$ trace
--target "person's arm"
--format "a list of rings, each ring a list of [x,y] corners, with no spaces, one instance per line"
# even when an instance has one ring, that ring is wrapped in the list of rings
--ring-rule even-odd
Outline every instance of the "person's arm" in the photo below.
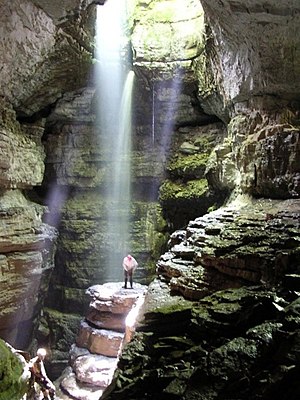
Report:
[[[48,376],[47,378],[46,370],[45,369],[44,364],[45,363],[41,362],[41,374],[44,379],[49,380]]]

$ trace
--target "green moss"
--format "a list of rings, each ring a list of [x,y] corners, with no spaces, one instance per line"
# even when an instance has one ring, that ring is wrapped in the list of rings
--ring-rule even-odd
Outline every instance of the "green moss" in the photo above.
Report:
[[[154,312],[165,315],[184,312],[189,311],[192,309],[191,303],[183,301],[184,302],[180,302],[174,303],[176,302],[169,304],[169,303],[155,309]]]
[[[175,20],[176,20],[176,7],[175,9],[173,2],[169,3],[164,3],[162,8],[162,4],[157,3],[157,7],[154,7],[152,11],[149,13],[148,18],[154,22],[171,22]]]
[[[208,184],[206,179],[201,179],[197,180],[193,180],[183,183],[173,182],[169,180],[164,181],[160,188],[160,200],[162,201],[184,199],[197,199],[201,197],[207,193],[208,189]]]
[[[173,3],[162,3],[158,1],[150,1],[143,1],[143,4],[148,8],[146,13],[142,4],[138,4],[134,6],[134,10],[131,19],[139,21],[152,21],[152,23],[161,22],[173,22],[176,18],[176,9]]]
[[[207,135],[201,135],[201,136],[196,138],[193,144],[199,148],[199,152],[205,153],[210,153],[214,147],[215,145],[216,138],[214,134],[211,134]],[[208,158],[208,154],[207,155]]]
[[[207,161],[209,156],[207,153],[200,153],[202,154],[182,155],[178,155],[172,159],[168,166],[168,171],[171,176],[180,177],[188,177],[203,178],[206,166]]]
[[[80,325],[80,321],[82,320],[82,315],[62,313],[56,310],[48,308],[45,308],[44,311],[45,318],[47,322],[49,327],[51,327],[51,340],[56,343],[56,348],[64,351],[71,346],[74,341]]]
[[[218,209],[218,205],[216,204],[214,204],[208,208],[207,212],[209,213]]]
[[[90,190],[90,191],[74,193],[67,201],[64,206],[63,210],[63,214],[66,219],[69,218],[90,219],[95,220],[93,219],[98,218],[105,214],[104,200],[97,191]]]
[[[193,67],[197,77],[198,81],[199,94],[202,98],[206,98],[216,93],[217,92],[217,88],[215,80],[211,70],[211,68],[208,62],[209,58],[205,50],[193,63]]]
[[[0,339],[0,374],[1,378],[0,383],[0,400],[16,399],[20,399],[26,393],[27,387],[27,383],[22,375],[24,371],[25,359],[23,364],[20,358],[15,354],[12,351],[6,344],[3,340]]]
[[[88,250],[94,247],[94,246],[93,242],[88,240],[86,241],[81,240],[77,238],[77,240],[71,238],[70,240],[64,238],[60,240],[60,244],[62,249],[67,252],[79,254],[80,253],[84,253]]]

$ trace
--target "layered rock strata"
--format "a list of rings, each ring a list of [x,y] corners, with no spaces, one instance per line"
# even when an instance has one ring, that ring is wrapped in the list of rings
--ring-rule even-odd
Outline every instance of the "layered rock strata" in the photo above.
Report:
[[[186,230],[179,231],[171,237],[169,252],[163,255],[158,262],[157,267],[159,277],[149,285],[144,307],[144,316],[134,337],[122,353],[115,376],[103,399],[126,399],[139,400],[143,399],[182,400],[194,398],[201,399],[267,399],[276,398],[296,400],[300,396],[299,375],[299,285],[300,235],[299,218],[300,206],[299,201],[280,201],[262,200],[250,201],[243,198],[228,206],[190,222]]]
[[[97,108],[99,94],[95,88],[89,87],[65,95],[57,104],[47,121],[44,143],[47,156],[44,184],[47,191],[46,199],[50,212],[47,217],[48,222],[59,227],[60,235],[58,239],[56,256],[57,266],[52,278],[41,333],[46,330],[50,334],[44,338],[53,350],[54,357],[57,361],[53,367],[53,374],[58,376],[67,362],[69,349],[76,336],[80,321],[87,308],[85,290],[93,282],[103,283],[109,281],[108,276],[113,275],[114,280],[122,279],[123,272],[121,263],[124,255],[120,256],[119,264],[110,264],[108,255],[113,250],[119,251],[118,247],[120,231],[118,218],[109,222],[107,216],[114,205],[107,195],[107,187],[112,185],[110,172],[111,168],[111,152],[104,145],[105,135],[97,121]],[[128,246],[140,264],[135,273],[135,280],[141,283],[149,281],[155,272],[155,261],[163,250],[168,237],[166,222],[162,216],[162,211],[156,197],[157,189],[151,190],[153,181],[161,178],[163,166],[158,161],[151,159],[156,150],[147,146],[141,138],[132,153],[132,175],[131,180],[132,199],[130,205],[130,239]],[[116,235],[110,235],[110,224],[114,224]]]
[[[188,137],[180,150],[196,152],[191,156],[178,157],[178,164],[172,160],[167,168],[172,191],[161,191],[166,212],[171,207],[169,224],[178,227],[184,226],[188,219],[206,211],[215,201],[211,191],[227,193],[238,189],[256,196],[285,199],[298,199],[300,194],[299,183],[299,5],[297,0],[287,2],[269,1],[202,0],[205,16],[197,1],[135,1],[137,15],[132,24],[133,60],[138,82],[135,163],[136,200],[133,212],[135,221],[132,230],[136,238],[134,246],[145,261],[151,252],[149,268],[153,272],[153,261],[161,253],[166,236],[166,228],[156,196],[163,174],[174,125],[194,125],[220,118],[228,128],[223,140],[212,152],[203,175],[201,153],[194,136]],[[1,33],[1,94],[17,111],[19,120],[36,123],[18,124],[10,106],[1,103],[3,114],[1,125],[1,184],[3,191],[4,232],[11,232],[3,240],[1,293],[4,298],[1,310],[11,338],[18,341],[24,327],[31,337],[33,315],[39,314],[52,264],[51,254],[36,243],[51,243],[54,237],[53,231],[41,222],[42,208],[29,201],[20,191],[40,184],[43,176],[43,150],[40,144],[44,123],[41,116],[48,116],[54,104],[66,92],[85,85],[92,54],[91,42],[94,18],[84,9],[91,1],[3,0],[0,7]],[[68,199],[63,216],[60,249],[56,257],[57,271],[49,291],[48,308],[44,313],[46,319],[39,332],[41,339],[56,347],[55,359],[63,363],[66,351],[74,339],[85,304],[83,290],[105,272],[94,248],[105,241],[97,228],[102,227],[100,214],[106,212],[94,189],[102,179],[101,157],[94,153],[94,144],[87,146],[80,141],[89,137],[90,130],[81,128],[80,118],[90,118],[79,111],[83,104],[78,92],[63,97],[61,104],[68,102],[73,113],[68,114],[68,123],[54,112],[50,118],[45,141],[52,141],[46,154],[49,158],[46,185],[54,184],[51,196],[57,206]],[[287,264],[298,258],[294,238],[289,240],[294,224],[286,230],[287,218],[282,210],[274,216],[264,206],[267,224],[254,222],[248,214],[245,222],[260,231],[264,229],[274,242],[269,241],[261,234],[255,244],[242,225],[237,226],[243,231],[239,241],[226,236],[223,216],[216,218],[221,227],[210,230],[205,221],[194,221],[184,235],[184,241],[159,260],[161,277],[171,284],[172,290],[196,301],[211,290],[251,282],[269,286],[278,280],[294,288],[299,277],[297,273],[284,273]],[[283,235],[284,248],[280,247],[282,256],[274,250],[278,243],[274,233]],[[197,255],[197,262],[190,262],[203,235],[205,246]],[[145,207],[146,190],[151,191],[152,205]],[[229,210],[229,218],[238,219],[237,211]],[[291,366],[282,363],[282,370],[296,371]],[[231,236],[237,234],[233,226],[228,225]],[[73,97],[78,99],[79,107],[73,108]],[[52,140],[49,126],[56,124]],[[195,283],[194,274],[201,277],[199,285]],[[53,216],[59,221],[60,213],[54,210]],[[288,359],[297,359],[294,353],[287,355]],[[29,294],[30,305],[24,295],[24,290]],[[260,375],[258,384],[267,380]],[[231,249],[237,262],[230,258]],[[214,237],[222,239],[211,244]],[[85,260],[87,267],[80,268]]]
[[[186,226],[191,219],[204,214],[210,209],[217,208],[224,200],[230,190],[223,185],[213,185],[208,173],[208,168],[213,152],[218,145],[220,147],[226,133],[225,125],[220,122],[215,122],[195,127],[191,126],[187,126],[179,128],[173,134],[168,157],[166,164],[166,178],[162,183],[159,190],[159,199],[163,209],[164,214],[169,222],[174,231],[185,226]],[[220,163],[224,162],[223,157]]]
[[[30,344],[37,326],[54,263],[55,240],[57,235],[56,229],[43,222],[43,216],[46,211],[46,207],[32,201],[25,191],[42,182],[44,170],[44,160],[45,154],[40,140],[44,130],[44,121],[29,124],[20,124],[16,119],[16,114],[11,105],[2,99],[0,103],[0,128],[1,178],[0,205],[1,223],[0,246],[0,266],[1,270],[0,283],[0,296],[1,300],[0,319],[0,336],[16,348],[24,348]]]
[[[86,80],[92,57],[91,43],[93,39],[94,24],[89,24],[89,14],[94,8],[87,10],[83,7],[73,4],[77,11],[72,10],[72,1],[68,7],[68,13],[65,8],[58,7],[56,11],[61,14],[61,18],[51,18],[46,2],[42,6],[43,8],[37,6],[38,1],[34,2],[27,0],[6,0],[1,2],[0,8],[1,12],[1,31],[0,50],[2,55],[1,64],[2,78],[0,84],[0,92],[18,111],[18,115],[30,117],[34,114],[40,114],[57,101],[66,90],[72,90],[81,86]],[[70,80],[70,73],[75,78]],[[80,7],[81,14],[77,12]]]
[[[88,312],[84,320],[81,321],[80,329],[76,339],[76,344],[73,344],[70,353],[70,367],[65,370],[62,376],[59,380],[60,389],[58,396],[63,399],[70,398],[80,400],[99,400],[102,394],[110,383],[117,365],[118,359],[124,347],[131,339],[135,329],[135,318],[140,311],[141,306],[142,306],[147,288],[139,284],[135,283],[133,289],[122,289],[122,283],[104,283],[106,284],[92,286],[87,291],[91,299]]]
[[[256,0],[237,1],[233,0],[226,0],[221,4],[216,0],[201,0],[208,28],[209,40],[206,48],[207,58],[203,57],[203,65],[208,69],[197,68],[199,78],[205,85],[199,84],[199,94],[204,100],[203,105],[206,110],[210,109],[210,113],[217,115],[222,119],[226,118],[226,114],[232,116],[232,111],[236,114],[243,110],[251,111],[251,109],[271,110],[278,109],[278,99],[280,99],[281,109],[288,104],[292,105],[295,100],[297,108],[300,81],[299,76],[299,61],[299,36],[296,32],[299,21],[299,4],[297,0],[293,0],[288,3],[271,0],[266,3]],[[217,101],[219,95],[223,100]],[[211,81],[208,77],[212,77]]]

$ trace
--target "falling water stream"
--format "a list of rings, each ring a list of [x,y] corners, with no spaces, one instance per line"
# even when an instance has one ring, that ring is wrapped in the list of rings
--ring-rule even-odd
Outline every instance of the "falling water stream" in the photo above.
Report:
[[[117,0],[109,0],[102,6],[97,6],[96,43],[96,82],[99,99],[98,109],[101,134],[101,145],[106,165],[106,181],[104,195],[107,205],[106,221],[107,253],[105,271],[105,281],[121,280],[123,276],[122,267],[122,258],[130,251],[129,246],[130,207],[131,199],[130,186],[131,178],[130,174],[131,164],[131,97],[134,78],[134,73],[127,68],[124,59],[124,28],[126,12],[126,2]]]

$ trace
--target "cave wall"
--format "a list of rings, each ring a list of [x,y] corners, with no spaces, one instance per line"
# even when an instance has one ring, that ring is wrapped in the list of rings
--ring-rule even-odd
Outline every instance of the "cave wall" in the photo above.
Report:
[[[277,199],[295,199],[299,197],[299,34],[299,6],[296,0],[283,5],[275,1],[202,1],[203,11],[198,1],[136,1],[130,3],[133,11],[130,30],[136,85],[134,97],[135,119],[133,160],[135,196],[132,211],[134,219],[132,230],[136,239],[132,245],[145,266],[138,279],[155,270],[155,261],[163,250],[168,231],[187,225],[188,221],[217,207],[230,195],[240,193]],[[0,7],[2,60],[0,84],[1,106],[1,219],[5,228],[0,252],[2,269],[1,281],[1,336],[16,346],[29,346],[36,329],[46,293],[47,303],[37,336],[39,342],[52,346],[58,364],[57,371],[65,364],[69,345],[73,340],[86,302],[84,292],[86,287],[102,278],[104,236],[103,215],[106,211],[98,191],[103,182],[103,155],[97,145],[94,107],[97,94],[91,82],[95,15],[93,3],[76,0],[57,2],[16,0],[2,2]],[[25,327],[29,337],[19,334]],[[51,225],[59,227],[59,237]],[[45,211],[44,205],[50,206],[50,213]],[[50,199],[55,199],[55,207],[51,206]]]
[[[194,66],[198,80],[198,98],[203,111],[220,119],[226,128],[206,161],[205,176],[211,189],[227,192],[230,196],[227,205],[190,221],[187,227],[174,232],[169,242],[169,251],[162,255],[157,263],[157,279],[150,284],[139,330],[122,355],[112,384],[103,399],[143,398],[178,399],[247,399],[298,398],[300,393],[297,375],[299,371],[299,349],[297,344],[299,332],[298,306],[299,250],[299,37],[296,32],[299,21],[299,6],[298,2],[280,3],[273,1],[205,1],[201,3],[205,12],[207,40],[204,52],[194,59]],[[180,168],[172,158],[167,166],[169,178],[178,179]],[[184,144],[183,149],[197,152],[197,143],[191,138],[189,145]],[[273,295],[283,303],[277,305]]]
[[[44,202],[34,188],[41,186],[44,178],[46,153],[42,140],[46,123],[46,118],[54,104],[62,95],[64,91],[81,87],[86,80],[91,58],[87,43],[90,44],[89,10],[81,14],[69,12],[68,20],[61,15],[55,20],[46,12],[29,1],[16,0],[0,2],[1,34],[0,38],[1,66],[0,90],[1,96],[1,223],[3,228],[1,236],[1,337],[16,347],[25,348],[31,345],[38,325],[45,297],[49,289],[49,282],[54,266],[55,245],[58,234],[54,226],[47,223],[44,218],[47,209]],[[83,20],[86,25],[86,31],[82,29]],[[74,74],[74,79],[70,79],[70,73]]]
[[[182,13],[174,12],[174,7],[168,2],[163,2],[163,9],[157,1],[148,7],[136,1],[130,24],[133,53],[133,67],[136,77],[133,96],[132,165],[132,190],[130,239],[129,248],[141,264],[134,278],[139,282],[148,284],[155,272],[155,262],[165,248],[169,233],[173,226],[167,226],[178,212],[178,223],[186,224],[189,218],[205,212],[216,200],[212,194],[202,206],[200,197],[205,198],[208,191],[208,185],[204,184],[204,190],[199,195],[196,181],[199,176],[204,180],[204,163],[199,154],[205,145],[207,155],[223,131],[223,124],[211,125],[214,140],[208,139],[210,129],[204,134],[191,126],[200,123],[213,123],[218,119],[206,115],[197,104],[195,98],[197,86],[196,76],[191,69],[191,60],[203,49],[203,13],[197,2],[185,3],[189,6],[182,19]],[[111,154],[100,145],[105,139],[105,131],[98,120],[97,111],[101,90],[95,84],[92,70],[88,86],[73,92],[66,93],[57,103],[48,118],[44,138],[46,154],[46,170],[44,184],[49,194],[49,199],[56,196],[58,200],[53,204],[49,200],[50,218],[59,218],[60,223],[56,257],[56,269],[53,275],[40,332],[40,339],[49,344],[56,359],[66,363],[69,348],[72,343],[86,304],[85,289],[93,282],[106,282],[107,256],[108,250],[118,246],[117,237],[110,238],[106,216],[111,205],[105,197],[105,188],[112,184],[109,177],[110,160]],[[187,138],[193,137],[195,142],[201,142],[203,136],[203,143],[194,147],[194,159],[190,161],[192,172],[184,174],[185,196],[181,199],[168,206],[169,189],[165,205],[158,204],[159,187],[164,180],[169,149],[173,147],[175,153]],[[178,134],[177,139],[170,140],[178,126],[189,126]],[[192,27],[182,36],[185,25],[192,19]],[[168,32],[168,40],[162,41],[164,31]],[[196,185],[192,196],[188,193],[192,185]],[[170,45],[175,49],[168,57]],[[59,199],[61,199],[61,210],[57,211]],[[165,213],[168,208],[173,209],[169,216]],[[192,9],[197,5],[197,11],[195,17]],[[199,27],[195,36],[193,32],[198,23]],[[186,155],[193,156],[188,148]],[[153,38],[151,32],[158,32]],[[144,52],[148,47],[154,50]],[[181,54],[177,54],[179,49],[183,49]]]
[[[198,60],[199,97],[204,109],[217,115],[227,123],[227,135],[222,145],[217,147],[212,153],[207,172],[208,178],[213,186],[222,186],[231,190],[238,187],[243,191],[252,195],[274,198],[299,198],[299,167],[297,154],[299,150],[299,38],[296,32],[299,21],[299,4],[295,1],[288,4],[280,4],[274,1],[260,2],[245,2],[227,1],[220,8],[218,3],[202,1],[209,29],[205,60]]]
[[[42,222],[42,217],[45,210],[44,206],[31,201],[27,194],[33,186],[40,184],[43,178],[45,153],[41,141],[43,130],[43,124],[20,124],[16,119],[16,113],[10,104],[2,99],[1,103],[0,126],[1,170],[1,195],[0,199],[1,217],[1,239],[0,243],[1,263],[1,276],[0,281],[1,293],[0,329],[2,338],[19,347],[25,347],[31,342],[34,328],[38,322],[44,298],[47,292],[51,272],[54,265],[54,245],[57,234],[56,229]]]

